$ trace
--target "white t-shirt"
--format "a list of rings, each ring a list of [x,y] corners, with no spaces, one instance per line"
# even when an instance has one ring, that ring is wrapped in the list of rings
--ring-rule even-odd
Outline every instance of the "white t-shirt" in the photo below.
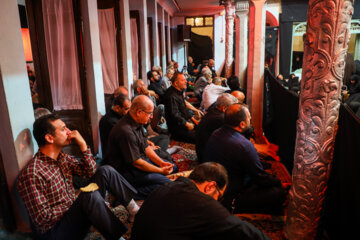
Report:
[[[205,109],[206,110],[217,100],[218,96],[219,96],[225,92],[226,91],[231,89],[229,87],[225,87],[211,83],[211,84],[205,87],[202,97],[201,107]]]

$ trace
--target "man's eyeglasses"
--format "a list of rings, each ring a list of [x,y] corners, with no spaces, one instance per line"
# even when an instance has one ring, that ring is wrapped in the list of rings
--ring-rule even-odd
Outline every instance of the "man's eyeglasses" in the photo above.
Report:
[[[149,112],[148,112],[144,110],[140,110],[150,116],[152,116],[153,115],[153,111]]]

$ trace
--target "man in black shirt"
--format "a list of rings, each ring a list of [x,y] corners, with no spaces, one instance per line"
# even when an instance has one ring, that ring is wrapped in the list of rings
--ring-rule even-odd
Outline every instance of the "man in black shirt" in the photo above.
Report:
[[[138,191],[137,199],[144,199],[158,186],[170,181],[165,175],[178,171],[177,166],[160,158],[148,144],[147,139],[143,130],[143,125],[149,122],[152,116],[154,107],[152,100],[146,96],[141,95],[134,98],[130,110],[113,128],[110,133],[108,144],[108,149],[106,154],[105,161],[107,162],[122,174]]]
[[[148,80],[150,81],[150,86],[149,84],[148,89],[154,91],[159,97],[157,104],[158,103],[162,103],[163,98],[165,93],[165,91],[161,86],[160,79],[160,75],[157,71],[153,70],[147,73]]]
[[[125,115],[126,115],[129,110],[131,105],[131,101],[130,100],[127,96],[121,94],[115,98],[112,104],[111,108],[101,119],[99,125],[100,136],[102,148],[103,155],[105,155],[107,147],[108,139],[111,130],[121,118]]]
[[[197,109],[185,100],[183,93],[187,87],[187,81],[185,77],[182,73],[175,73],[172,79],[172,86],[168,88],[166,92],[164,97],[165,113],[167,123],[169,131],[175,140],[183,141],[191,143],[195,143],[195,133],[194,129],[195,125],[194,122],[197,122],[193,117],[192,111],[196,113],[200,119],[203,113]]]
[[[215,163],[203,163],[195,168],[188,178],[180,177],[173,183],[169,183],[162,186],[155,190],[145,201],[135,217],[135,221],[133,226],[131,239],[136,240],[149,239],[166,240],[170,239],[183,240],[197,239],[216,240],[220,239],[224,240],[231,239],[269,239],[265,234],[252,225],[230,214],[218,201],[223,194],[226,188],[228,180],[227,173],[222,165]]]
[[[204,162],[207,160],[203,158],[203,152],[209,139],[211,135],[214,131],[222,126],[224,122],[224,114],[227,108],[231,105],[238,102],[235,97],[228,93],[224,93],[218,97],[216,103],[216,107],[210,109],[205,115],[200,122],[197,128],[196,133],[196,149],[197,157],[199,162]]]

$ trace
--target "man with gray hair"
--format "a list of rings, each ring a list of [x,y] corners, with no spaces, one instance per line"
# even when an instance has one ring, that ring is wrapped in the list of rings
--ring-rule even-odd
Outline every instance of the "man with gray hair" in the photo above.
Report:
[[[216,101],[216,107],[209,110],[202,119],[199,124],[197,128],[196,135],[196,151],[199,162],[203,162],[207,161],[203,158],[205,147],[211,135],[214,131],[222,126],[224,122],[224,114],[226,110],[229,106],[238,102],[235,97],[228,93],[224,93],[218,97]]]
[[[196,81],[194,87],[194,93],[196,97],[200,100],[202,99],[202,95],[205,87],[211,83],[212,81],[212,74],[211,70],[207,67],[204,67],[201,72],[202,76],[198,79]]]
[[[204,90],[202,97],[201,108],[205,110],[209,110],[208,109],[217,99],[220,95],[229,90],[230,90],[230,88],[226,86],[227,87],[222,86],[223,81],[226,80],[225,78],[215,77],[210,85],[207,85]],[[223,83],[226,84],[226,82]]]
[[[162,80],[161,85],[161,87],[165,90],[166,90],[172,85],[171,80],[172,76],[173,78],[174,72],[175,72],[173,68],[168,68],[165,75]]]

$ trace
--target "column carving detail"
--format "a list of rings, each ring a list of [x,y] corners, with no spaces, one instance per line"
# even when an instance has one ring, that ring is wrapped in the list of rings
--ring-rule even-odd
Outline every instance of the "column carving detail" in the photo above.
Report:
[[[224,4],[225,5],[226,15],[226,29],[225,50],[225,77],[227,78],[231,76],[232,74],[233,52],[233,36],[235,9],[233,5],[231,0],[227,0]]]
[[[235,65],[236,63],[235,70],[235,75],[238,75],[240,82],[240,86],[244,88],[244,82],[246,79],[246,72],[248,64],[248,22],[249,2],[247,1],[236,2],[236,14],[238,18],[237,20],[238,22],[236,32],[237,37],[236,38],[237,43],[236,44],[236,58]]]
[[[345,60],[350,36],[350,23],[353,12],[353,0],[309,0],[307,23],[307,31],[304,35],[304,54],[299,111],[299,118],[297,122],[297,132],[293,171],[292,175],[293,183],[290,192],[290,200],[288,208],[287,221],[285,227],[285,233],[288,239],[314,239],[316,233],[331,167],[340,102],[342,80],[344,73]]]

